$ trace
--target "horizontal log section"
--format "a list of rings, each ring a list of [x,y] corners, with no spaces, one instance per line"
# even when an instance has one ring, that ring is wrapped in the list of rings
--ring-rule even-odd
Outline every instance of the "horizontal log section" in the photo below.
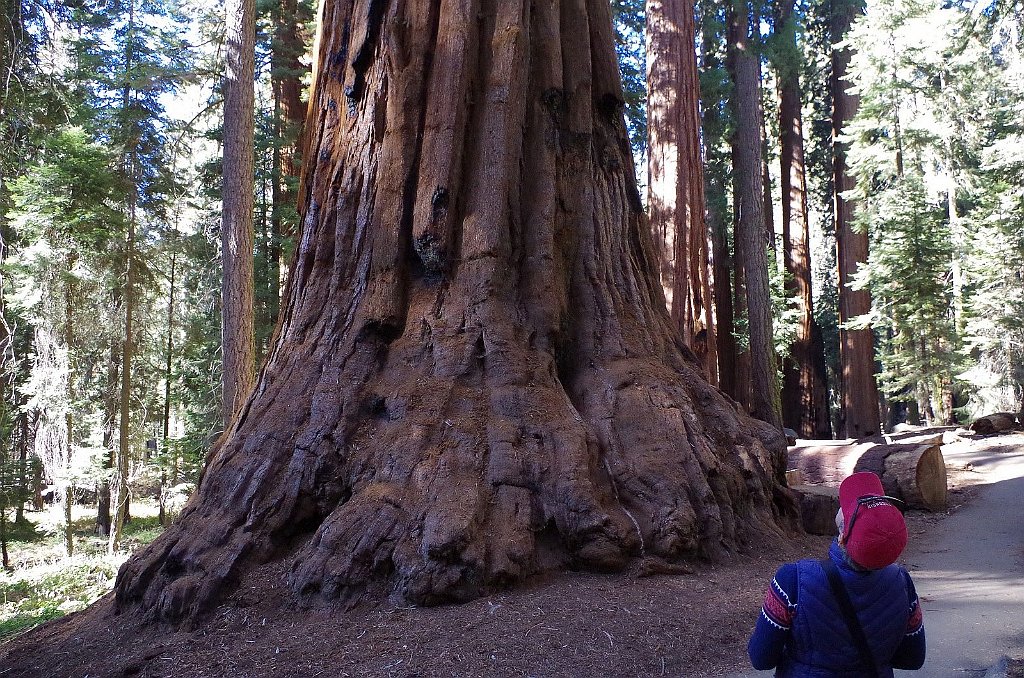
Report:
[[[944,460],[941,450],[941,434],[922,438],[920,442],[883,444],[869,440],[791,447],[788,452],[788,476],[804,484],[837,487],[846,476],[859,471],[871,471],[880,477],[886,493],[905,501],[906,507],[931,511],[945,511],[947,500],[947,480]]]
[[[1013,413],[1002,412],[990,414],[977,419],[972,423],[970,428],[977,433],[985,435],[995,433],[1014,428],[1017,422],[1016,417]]]

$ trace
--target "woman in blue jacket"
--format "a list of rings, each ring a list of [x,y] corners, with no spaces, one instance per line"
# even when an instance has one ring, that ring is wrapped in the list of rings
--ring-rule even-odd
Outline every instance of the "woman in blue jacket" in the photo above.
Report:
[[[920,669],[925,659],[925,635],[921,609],[910,574],[895,562],[907,543],[907,529],[900,511],[885,494],[878,476],[864,471],[846,478],[840,486],[840,511],[837,515],[838,537],[831,545],[826,561],[805,560],[781,566],[772,581],[747,650],[753,665],[757,670],[775,669],[776,678],[892,678],[894,669]]]

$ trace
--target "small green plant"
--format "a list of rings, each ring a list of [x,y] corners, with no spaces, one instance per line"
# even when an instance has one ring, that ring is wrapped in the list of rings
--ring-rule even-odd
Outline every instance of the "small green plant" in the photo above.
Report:
[[[34,612],[19,614],[0,620],[0,643],[5,641],[44,622],[63,616],[64,612],[55,605],[51,604]]]

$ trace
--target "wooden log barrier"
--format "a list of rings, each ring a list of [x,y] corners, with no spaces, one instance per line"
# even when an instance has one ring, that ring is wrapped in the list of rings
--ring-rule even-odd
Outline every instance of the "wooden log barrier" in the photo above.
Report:
[[[895,444],[876,446],[864,454],[855,465],[855,471],[870,470],[878,474],[887,493],[904,501],[907,507],[932,511],[945,511],[947,503],[947,479],[945,465],[940,446],[936,444]]]
[[[839,509],[838,488],[819,485],[798,485],[793,488],[800,496],[801,523],[803,528],[807,533],[821,535],[835,535],[837,531],[835,516]]]
[[[853,472],[871,471],[880,477],[886,493],[904,501],[907,507],[932,511],[944,511],[947,504],[947,482],[945,465],[939,441],[932,439],[924,442],[884,444],[868,441],[791,448],[788,455],[789,469],[797,471],[802,483],[837,487],[842,480]]]

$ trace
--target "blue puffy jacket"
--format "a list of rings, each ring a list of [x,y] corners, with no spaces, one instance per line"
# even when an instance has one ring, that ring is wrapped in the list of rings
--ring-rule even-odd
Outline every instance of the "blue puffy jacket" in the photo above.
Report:
[[[776,667],[777,678],[866,678],[872,675],[852,640],[838,604],[833,595],[821,562],[812,559],[785,565],[776,573],[748,648],[753,666],[761,670]],[[879,570],[865,571],[857,569],[848,562],[839,544],[834,541],[828,555],[836,565],[853,604],[879,670],[878,677],[892,678],[894,668],[917,669],[923,664],[925,649],[924,632],[920,609],[913,583],[907,571],[895,564]]]

